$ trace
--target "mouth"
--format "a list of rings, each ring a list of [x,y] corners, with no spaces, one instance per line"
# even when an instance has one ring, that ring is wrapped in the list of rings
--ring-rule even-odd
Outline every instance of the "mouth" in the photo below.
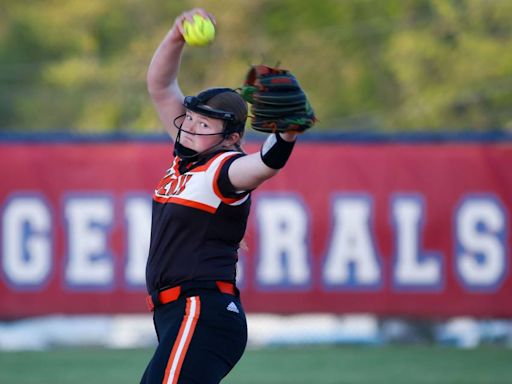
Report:
[[[180,139],[183,142],[185,142],[193,144],[193,142],[192,138],[188,135],[182,135]]]

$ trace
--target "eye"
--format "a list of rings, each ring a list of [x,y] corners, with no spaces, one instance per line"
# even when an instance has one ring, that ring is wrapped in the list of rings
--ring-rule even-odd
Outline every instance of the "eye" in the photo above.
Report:
[[[192,116],[190,114],[186,114],[186,115],[185,119],[189,121],[193,120],[192,119]]]
[[[208,128],[209,127],[208,124],[204,123],[206,122],[201,122],[200,125],[201,128]]]

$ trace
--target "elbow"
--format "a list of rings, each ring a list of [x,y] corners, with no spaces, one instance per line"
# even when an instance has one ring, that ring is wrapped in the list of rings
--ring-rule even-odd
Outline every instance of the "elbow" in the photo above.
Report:
[[[159,83],[155,77],[155,75],[150,72],[149,70],[146,76],[146,86],[148,93],[152,96],[157,95],[162,89],[163,88]]]
[[[164,82],[148,74],[147,79],[146,87],[149,94],[151,98],[155,101],[169,100],[173,100],[181,104],[183,100],[183,97],[179,88],[177,81],[168,82]]]
[[[167,91],[172,82],[163,79],[161,75],[151,64],[146,74],[146,86],[148,93],[152,96],[157,96],[162,93]]]
[[[169,98],[170,92],[170,87],[163,84],[161,84],[156,81],[152,81],[148,80],[146,87],[149,95],[153,101],[157,102],[161,100],[165,100]]]

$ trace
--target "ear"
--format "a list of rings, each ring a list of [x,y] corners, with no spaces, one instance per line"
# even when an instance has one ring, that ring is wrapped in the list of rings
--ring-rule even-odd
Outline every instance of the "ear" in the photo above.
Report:
[[[228,137],[226,137],[224,141],[227,146],[231,146],[235,144],[240,141],[240,134],[236,132],[233,132],[235,133],[231,133]]]

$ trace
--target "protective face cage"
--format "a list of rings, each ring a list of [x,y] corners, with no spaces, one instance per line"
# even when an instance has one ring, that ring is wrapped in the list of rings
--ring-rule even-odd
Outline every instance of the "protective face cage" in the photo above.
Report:
[[[233,89],[229,88],[211,88],[200,93],[196,96],[186,96],[184,100],[183,104],[187,109],[205,116],[225,121],[224,136],[225,137],[232,133],[238,132],[239,133],[243,132],[245,126],[245,122],[237,122],[235,114],[231,112],[219,109],[212,108],[206,104],[210,99],[219,94],[227,92],[237,92]]]
[[[187,109],[205,116],[219,119],[224,121],[224,131],[220,133],[193,133],[186,131],[191,134],[204,136],[217,135],[222,135],[221,140],[206,150],[200,153],[184,146],[180,142],[182,130],[182,123],[177,123],[184,115],[176,117],[174,121],[174,125],[179,130],[175,142],[174,153],[179,156],[184,160],[191,162],[199,160],[203,155],[207,154],[213,149],[222,143],[230,134],[235,132],[242,133],[245,126],[245,122],[237,122],[235,114],[231,112],[213,108],[205,104],[213,97],[224,92],[237,92],[230,88],[212,88],[198,94],[197,96],[189,96],[185,97],[183,104]]]

